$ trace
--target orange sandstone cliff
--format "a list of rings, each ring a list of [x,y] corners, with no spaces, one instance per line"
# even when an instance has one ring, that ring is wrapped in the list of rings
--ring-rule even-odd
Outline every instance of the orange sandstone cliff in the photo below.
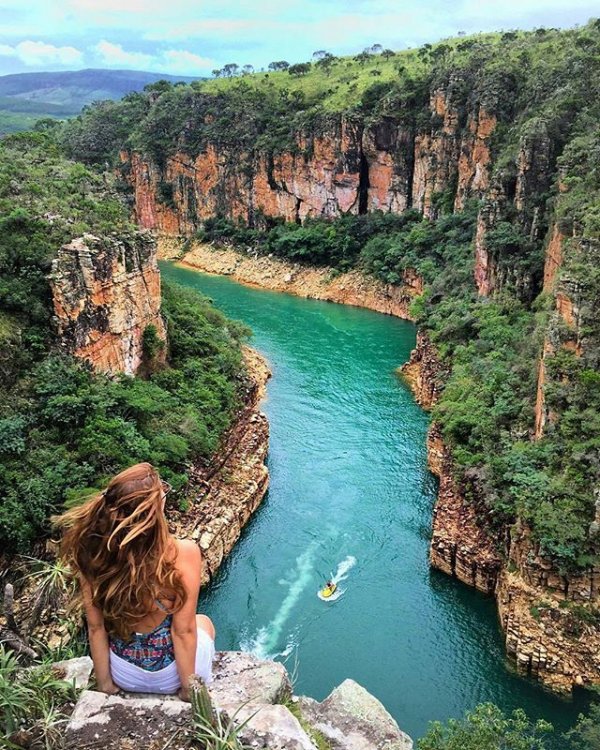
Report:
[[[148,233],[140,232],[125,238],[82,236],[61,247],[53,263],[50,277],[56,326],[60,344],[65,351],[88,361],[99,371],[135,374],[142,361],[142,344],[144,331],[150,325],[154,326],[159,337],[165,341],[166,333],[160,313],[160,276],[157,263],[155,241]]]
[[[309,217],[334,217],[348,213],[357,214],[377,210],[399,213],[408,208],[415,208],[432,217],[437,215],[442,197],[457,209],[461,209],[469,198],[483,196],[489,185],[491,161],[489,141],[496,127],[496,118],[479,105],[473,105],[464,123],[450,86],[432,91],[429,108],[434,126],[419,132],[399,119],[385,116],[370,125],[346,115],[331,116],[316,132],[297,132],[294,149],[278,152],[260,151],[233,153],[217,143],[209,143],[194,157],[180,150],[168,157],[162,167],[138,153],[121,152],[122,172],[134,191],[136,219],[141,226],[167,234],[189,235],[207,218],[220,215],[254,224],[267,218],[278,218],[299,222]]]

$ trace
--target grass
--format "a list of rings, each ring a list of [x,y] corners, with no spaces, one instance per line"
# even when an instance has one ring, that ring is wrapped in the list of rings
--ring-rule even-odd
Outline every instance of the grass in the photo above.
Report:
[[[380,55],[373,55],[363,63],[349,56],[337,58],[328,71],[313,63],[309,72],[301,76],[290,75],[287,71],[262,71],[251,74],[226,78],[221,77],[193,83],[193,88],[210,93],[226,92],[240,80],[259,91],[280,90],[286,89],[291,92],[302,92],[309,103],[319,101],[325,110],[334,112],[347,109],[357,104],[365,91],[375,83],[397,82],[399,75],[415,78],[431,71],[431,59],[437,55],[451,57],[453,67],[460,67],[468,63],[475,45],[493,48],[504,44],[503,32],[452,37],[422,48],[396,51],[394,56],[387,59]],[[526,47],[529,52],[531,62],[546,60],[550,49],[555,52],[554,43],[559,35],[571,33],[552,29],[537,35],[536,44],[530,44],[537,32],[511,32],[510,44],[505,45],[511,56],[519,55]]]

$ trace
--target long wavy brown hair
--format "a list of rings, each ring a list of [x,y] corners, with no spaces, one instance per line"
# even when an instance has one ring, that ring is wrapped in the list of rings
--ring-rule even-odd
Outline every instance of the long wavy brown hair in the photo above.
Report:
[[[91,588],[93,604],[102,611],[107,631],[112,635],[129,640],[137,623],[154,610],[158,599],[167,612],[173,613],[181,609],[186,599],[184,587],[175,566],[176,548],[171,539],[164,513],[164,491],[163,484],[156,469],[150,463],[139,463],[121,472],[111,480],[105,491],[93,496],[84,504],[69,510],[53,521],[64,529],[59,554],[70,566],[73,572],[87,581]]]

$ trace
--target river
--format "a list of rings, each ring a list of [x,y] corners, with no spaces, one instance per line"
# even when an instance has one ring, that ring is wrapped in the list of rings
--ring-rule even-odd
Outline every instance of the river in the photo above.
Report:
[[[283,660],[296,676],[295,692],[322,699],[347,676],[355,679],[381,700],[403,729],[416,739],[424,733],[429,720],[460,716],[480,702],[493,701],[505,710],[521,707],[533,718],[546,718],[562,731],[572,725],[586,700],[565,701],[514,674],[506,659],[493,600],[429,568],[428,543],[437,482],[426,468],[427,415],[415,402],[409,390],[395,372],[416,343],[414,324],[370,311],[246,287],[226,279],[162,263],[162,275],[210,296],[228,316],[245,321],[254,330],[252,344],[267,357],[273,372],[264,406],[272,430],[268,463],[272,482],[267,497],[201,602],[201,608],[217,625],[217,646],[222,649],[242,649]],[[340,596],[335,602],[321,602],[316,593],[327,577],[338,574]]]

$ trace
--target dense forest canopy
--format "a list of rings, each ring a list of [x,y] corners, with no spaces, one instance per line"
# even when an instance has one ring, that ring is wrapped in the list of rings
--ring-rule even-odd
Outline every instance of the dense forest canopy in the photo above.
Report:
[[[168,364],[159,366],[154,360],[156,340],[149,326],[145,333],[146,377],[111,377],[92,372],[87,364],[59,352],[52,321],[52,302],[48,275],[50,264],[62,244],[87,231],[97,234],[116,233],[122,238],[133,231],[126,206],[115,191],[110,176],[98,174],[83,165],[66,159],[50,134],[38,132],[11,136],[0,143],[0,542],[3,549],[26,551],[46,530],[49,515],[101,485],[116,471],[138,461],[152,461],[177,489],[185,486],[189,461],[209,458],[240,404],[244,386],[240,342],[247,333],[244,327],[227,320],[203,297],[170,285],[163,287],[163,314],[168,325]]]

